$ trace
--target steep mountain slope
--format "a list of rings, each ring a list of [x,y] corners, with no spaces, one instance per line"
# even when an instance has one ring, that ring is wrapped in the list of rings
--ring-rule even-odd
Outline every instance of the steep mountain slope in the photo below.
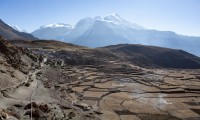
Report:
[[[32,35],[27,33],[16,31],[18,30],[15,30],[11,27],[5,23],[0,19],[0,36],[1,36],[5,39],[21,39],[26,40],[24,39],[29,40],[31,40],[38,39],[36,38]]]
[[[192,68],[197,69],[195,68],[200,68],[200,58],[184,51],[182,50],[171,49],[159,47],[152,46],[136,45],[124,44],[120,44],[122,45],[114,45],[102,48],[98,48],[101,49],[107,50],[118,56],[122,58],[122,59],[132,63],[135,63],[141,66],[154,66],[168,68],[187,68],[191,69]]]
[[[59,23],[57,24],[52,24],[44,26],[42,26],[38,29],[32,32],[33,35],[41,39],[52,39],[59,40],[63,40],[65,36],[69,34],[69,33],[72,29],[72,26],[67,24]]]

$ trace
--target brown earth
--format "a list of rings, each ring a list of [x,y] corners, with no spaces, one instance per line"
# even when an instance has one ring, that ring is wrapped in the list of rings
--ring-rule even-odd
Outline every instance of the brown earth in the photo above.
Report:
[[[120,45],[120,47],[113,46],[104,48],[92,49],[54,41],[14,42],[15,44],[24,48],[20,48],[1,41],[7,47],[0,55],[0,86],[1,90],[0,97],[0,119],[30,119],[31,116],[34,119],[57,119],[62,120],[66,119],[85,120],[89,119],[116,120],[189,120],[196,120],[200,119],[200,69],[178,69],[165,67],[159,64],[153,65],[144,64],[139,66],[136,62],[129,60],[128,55],[131,54],[133,55],[137,53],[133,50],[139,46],[130,45],[131,48]],[[142,46],[142,52],[138,51],[139,56],[146,55],[144,51],[159,50],[159,54],[169,51],[168,55],[171,57],[171,52],[176,54],[172,54],[172,58],[178,54],[177,62],[190,57],[192,68],[193,63],[198,64],[198,58],[187,53],[183,53],[176,50],[161,48],[148,47]],[[19,69],[14,68],[11,63],[7,62],[8,56],[13,52],[4,52],[12,50],[17,51],[19,50],[19,54],[16,53],[18,57],[13,57],[13,60],[20,59]],[[41,67],[36,59],[42,55],[48,56],[48,61]],[[65,64],[62,66],[54,64],[58,60],[64,60]],[[149,55],[153,55],[147,59],[154,59],[154,52]],[[124,53],[128,51],[134,52]],[[25,48],[28,44],[28,48]]]

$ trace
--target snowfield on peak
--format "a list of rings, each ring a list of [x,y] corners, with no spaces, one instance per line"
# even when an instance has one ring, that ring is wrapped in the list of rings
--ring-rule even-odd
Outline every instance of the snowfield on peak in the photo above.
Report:
[[[49,28],[47,27],[51,28],[55,28],[62,27],[72,28],[72,26],[68,24],[60,23],[56,23],[47,25],[39,27],[42,28]]]
[[[104,17],[100,16],[92,17],[87,17],[83,19],[80,20],[74,27],[68,24],[60,23],[49,24],[47,25],[42,26],[38,29],[32,32],[33,35],[39,38],[44,39],[55,39],[60,40],[71,41],[75,38],[80,36],[84,34],[86,32],[91,30],[89,29],[96,29],[92,27],[96,25],[94,24],[97,24],[101,22],[103,24],[107,27],[111,28],[112,29],[122,29],[120,30],[129,29],[138,29],[136,30],[146,29],[143,27],[138,25],[127,21],[116,14],[111,14],[109,15]],[[71,40],[68,39],[73,39]]]
[[[43,26],[42,26],[38,29],[32,32],[33,35],[36,36],[41,39],[49,39],[60,40],[64,40],[65,36],[69,34],[73,28],[71,25],[62,23],[54,23],[56,24],[51,24]]]
[[[22,29],[18,26],[16,25],[11,25],[13,24],[9,25],[11,24],[7,24],[15,30],[20,31],[18,32],[23,32],[28,33],[26,30]]]

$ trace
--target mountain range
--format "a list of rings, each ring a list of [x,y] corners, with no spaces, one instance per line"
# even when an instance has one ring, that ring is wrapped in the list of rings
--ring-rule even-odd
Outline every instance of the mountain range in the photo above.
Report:
[[[199,50],[200,42],[200,37],[196,37],[190,36],[180,35],[170,31],[165,31],[151,30],[144,27],[128,21],[116,14],[112,14],[104,17],[99,16],[95,17],[89,17],[82,19],[73,27],[71,25],[58,23],[59,24],[54,24],[43,26],[36,30],[31,33],[38,38],[45,39],[53,39],[68,42],[75,44],[94,48],[97,47],[101,47],[111,45],[128,43],[129,44],[140,44],[158,46],[171,48],[178,49],[182,49],[186,51],[194,54],[200,56],[200,48]]]
[[[200,56],[200,48],[199,50],[200,42],[200,37],[187,36],[183,35],[176,34],[175,32],[169,31],[165,31],[151,30],[144,27],[128,21],[116,14],[112,14],[104,17],[99,16],[95,17],[89,17],[82,19],[74,26],[68,24],[60,23],[51,24],[42,26],[38,29],[32,32],[32,35],[25,33],[17,26],[12,26],[14,29],[7,25],[0,20],[1,28],[0,35],[4,33],[4,38],[9,39],[16,39],[14,38],[21,39],[36,39],[35,37],[41,39],[45,39],[50,40],[48,39],[58,40],[78,45],[85,46],[93,48],[106,46],[110,45],[123,44],[127,43],[130,44],[139,44],[157,46],[170,48],[177,49],[181,49],[191,53],[195,55]],[[22,34],[26,36],[21,37]],[[10,35],[7,34],[9,31]]]

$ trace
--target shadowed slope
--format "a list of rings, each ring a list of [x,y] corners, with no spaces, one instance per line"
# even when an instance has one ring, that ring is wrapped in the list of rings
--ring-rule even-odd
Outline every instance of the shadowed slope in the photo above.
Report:
[[[171,49],[159,47],[152,46],[136,45],[125,44],[121,44],[119,45],[115,45],[102,48],[100,49],[105,49],[110,51],[114,54],[118,56],[122,56],[123,57],[128,61],[135,63],[142,66],[154,66],[168,68],[184,68],[189,69],[196,68],[200,68],[200,58],[184,51],[182,50]]]
[[[27,33],[21,32],[15,30],[11,27],[5,23],[0,19],[0,36],[1,36],[5,39],[21,39],[26,40],[24,39],[33,40],[38,39],[32,35]]]

